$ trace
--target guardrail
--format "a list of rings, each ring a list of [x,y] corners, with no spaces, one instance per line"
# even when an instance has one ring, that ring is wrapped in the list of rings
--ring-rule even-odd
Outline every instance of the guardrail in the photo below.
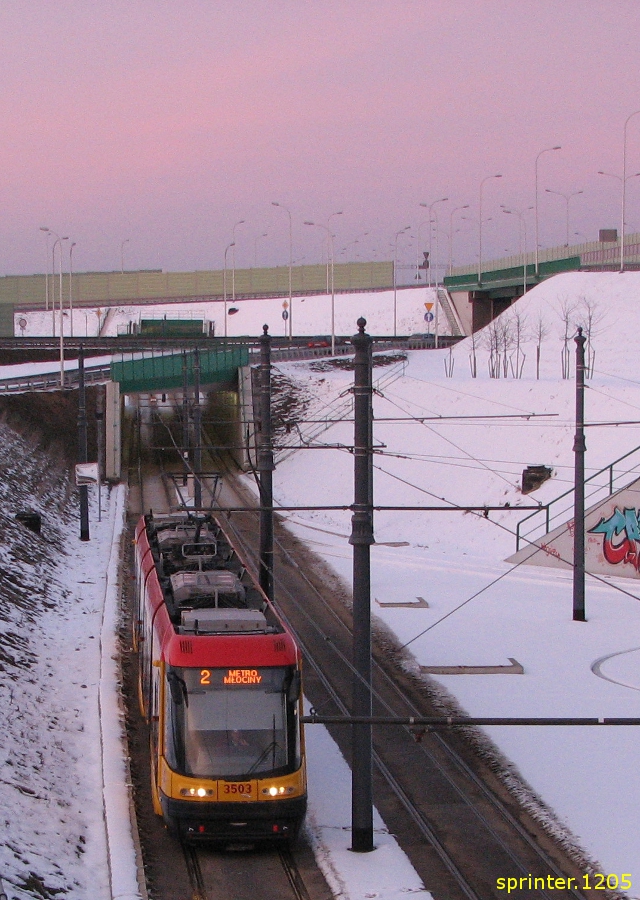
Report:
[[[18,376],[0,381],[0,395],[41,391],[53,391],[61,389],[60,378],[60,372]],[[111,370],[110,365],[86,366],[84,373],[86,384],[103,383],[111,379]],[[71,389],[76,387],[78,383],[78,369],[64,371],[64,389]]]
[[[640,446],[622,456],[592,475],[585,479],[585,500],[591,505],[605,499],[628,484],[626,480],[633,473],[635,478],[640,477]],[[573,501],[574,489],[570,488],[549,503],[520,520],[516,527],[516,553],[524,543],[529,543],[549,533],[561,517],[567,514],[573,515]],[[638,455],[633,467],[624,469],[616,474],[614,469],[626,460]],[[538,520],[526,532],[522,531],[524,525],[534,519]],[[544,521],[540,522],[540,516],[544,516]]]

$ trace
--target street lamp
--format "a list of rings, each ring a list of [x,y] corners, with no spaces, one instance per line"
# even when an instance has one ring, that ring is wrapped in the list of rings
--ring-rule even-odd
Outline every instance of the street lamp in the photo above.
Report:
[[[630,114],[625,121],[623,132],[623,159],[622,182],[621,222],[621,241],[620,264],[620,272],[624,271],[624,254],[625,224],[626,184],[627,179],[626,172],[626,153],[627,127],[630,120],[636,115],[640,114],[640,109]]]
[[[124,248],[125,244],[130,242],[129,238],[122,240],[120,248],[121,252],[121,274],[124,274]]]
[[[333,217],[341,215],[344,213],[341,211],[336,211],[328,216],[327,221],[327,229],[330,229],[330,222]],[[332,247],[331,245],[332,273],[332,284],[333,282],[333,269],[334,261],[333,242],[334,234],[331,237]],[[329,291],[329,252],[327,255],[327,294]]]
[[[432,218],[435,218],[437,229],[437,214],[433,212],[433,208],[437,203],[446,202],[449,197],[445,197],[434,201],[430,204],[420,202],[420,206],[429,209],[429,223],[431,227]],[[431,266],[432,234],[432,230],[430,226],[429,233],[429,251],[430,255],[429,274],[429,287],[431,284],[431,272],[432,266]],[[436,283],[437,284],[438,273],[437,272],[437,264],[438,260],[436,258],[436,267],[434,267]],[[436,233],[436,245],[437,243],[437,231]]]
[[[60,244],[59,251],[59,327],[60,349],[60,383],[61,389],[64,389],[64,355],[63,332],[63,312],[62,279],[62,242],[68,240],[67,236],[61,237],[51,229],[46,227],[40,227],[41,231],[51,233],[56,239],[52,246],[52,264],[54,268],[55,251],[56,245]],[[52,309],[54,317],[53,322],[53,335],[55,338],[55,298],[52,296]]]
[[[335,354],[335,297],[334,274],[334,245],[333,240],[334,236],[329,227],[323,224],[310,221],[305,221],[303,225],[319,227],[323,229],[327,232],[328,251],[328,266],[330,260],[331,274],[331,351],[333,357]],[[335,213],[331,215],[338,215],[342,213]]]
[[[564,194],[564,193],[546,188],[545,191],[546,192],[560,196],[565,200],[566,206],[566,241],[565,246],[569,247],[569,202],[574,197],[584,193],[584,191],[582,190],[569,194]]]
[[[611,177],[616,179],[622,183],[622,193],[623,199],[622,203],[624,208],[625,201],[624,199],[626,191],[626,182],[636,177],[640,176],[640,172],[632,175],[626,176],[623,179],[621,176],[614,174],[598,170],[598,174],[608,177]],[[621,229],[621,240],[620,263],[620,267],[619,271],[624,271],[624,229]]]
[[[397,336],[397,255],[398,237],[405,232],[409,230],[411,226],[407,225],[395,233],[394,246],[394,265],[393,274],[394,296],[393,323],[394,321],[394,337]]]
[[[420,261],[419,257],[421,244],[421,233],[423,226],[431,223],[427,220],[424,220],[418,224],[416,242],[416,273],[415,280],[420,281]],[[428,261],[424,264],[425,272],[425,281],[427,281],[427,275]]]
[[[539,230],[538,207],[538,163],[540,156],[547,152],[555,151],[561,149],[560,145],[550,148],[546,148],[542,150],[537,154],[534,167],[535,183],[535,275],[537,279],[539,275]]]
[[[72,259],[73,249],[76,245],[76,242],[71,242],[69,250],[69,304],[70,326],[70,335],[73,339],[73,305],[72,282],[72,276],[73,272]]]
[[[479,242],[478,265],[478,285],[480,286],[482,279],[482,226],[483,222],[482,217],[482,208],[483,186],[488,180],[502,178],[502,174],[495,174],[497,175],[487,176],[481,180],[479,191]]]
[[[262,238],[268,237],[268,233],[262,233],[261,235],[257,235],[254,240],[254,267],[257,268],[257,261],[258,241]]]
[[[523,258],[523,296],[527,291],[527,274],[526,251],[527,243],[526,226],[525,213],[533,209],[533,205],[524,210],[507,209],[503,204],[502,209],[504,213],[518,216],[519,220],[520,228],[519,232],[520,248]]]
[[[227,338],[227,280],[226,276],[227,270],[227,254],[229,250],[235,246],[233,242],[226,247],[224,254],[223,286],[224,308],[224,337]]]
[[[46,228],[45,246],[45,266],[44,270],[45,284],[45,311],[48,311],[49,307],[49,241],[51,237],[51,233]],[[45,229],[40,228],[41,232]]]
[[[287,212],[289,219],[289,308],[288,312],[289,330],[289,340],[292,340],[293,331],[292,308],[292,263],[293,255],[292,232],[292,218],[290,210],[282,204],[272,200],[272,205],[280,208]]]
[[[238,226],[244,223],[245,220],[240,220],[234,224],[232,231],[232,242],[231,247],[233,248],[232,253],[232,302],[235,303],[235,235],[235,231]]]
[[[455,213],[462,210],[469,209],[469,204],[457,207],[452,210],[450,214],[449,244],[449,276],[451,277],[452,273],[453,251],[453,217]]]

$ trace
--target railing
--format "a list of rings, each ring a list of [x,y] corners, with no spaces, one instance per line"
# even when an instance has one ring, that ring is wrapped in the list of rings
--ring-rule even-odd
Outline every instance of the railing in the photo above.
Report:
[[[49,372],[40,374],[18,376],[0,381],[0,394],[11,394],[38,391],[51,391],[60,390],[60,373]],[[85,384],[103,383],[112,379],[110,365],[100,365],[92,367],[85,367]],[[64,370],[64,390],[76,387],[78,383],[78,369]]]
[[[628,486],[628,478],[633,473],[636,477],[640,477],[640,446],[625,454],[597,472],[585,479],[585,501],[592,505],[609,497],[616,491]],[[561,517],[573,514],[573,499],[574,491],[572,487],[546,505],[541,505],[540,509],[533,512],[519,521],[516,527],[516,553],[524,543],[529,544],[549,533]],[[626,468],[616,474],[613,469],[637,454],[634,465]],[[536,523],[526,531],[522,530],[524,525],[536,518]],[[539,517],[544,517],[542,523]]]
[[[452,336],[464,337],[464,333],[461,322],[451,299],[448,290],[437,286],[437,299],[444,311],[450,328]]]

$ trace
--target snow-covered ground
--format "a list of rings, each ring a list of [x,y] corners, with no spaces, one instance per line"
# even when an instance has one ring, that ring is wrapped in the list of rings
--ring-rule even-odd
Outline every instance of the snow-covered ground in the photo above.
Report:
[[[141,319],[194,319],[213,324],[216,337],[233,337],[262,334],[262,324],[267,324],[273,337],[288,337],[290,322],[282,319],[283,304],[288,305],[288,298],[271,298],[259,300],[239,300],[235,302],[209,301],[137,307],[129,306],[73,310],[73,333],[75,337],[126,334],[132,323],[138,325]],[[336,294],[334,302],[335,335],[350,335],[357,331],[356,321],[365,309],[369,332],[376,335],[406,335],[433,332],[437,325],[439,334],[451,334],[446,315],[436,300],[435,288],[422,287],[378,292]],[[292,303],[293,337],[331,334],[332,308],[331,295],[310,295],[306,297],[294,297]],[[59,335],[59,309],[54,312],[15,313],[15,332],[17,336]],[[65,337],[71,333],[70,313],[63,308],[63,328]],[[434,317],[430,323],[424,321],[428,311]]]
[[[468,339],[451,351],[413,351],[404,364],[375,369],[382,394],[375,397],[375,503],[382,505],[519,505],[552,499],[572,485],[575,389],[573,335],[577,323],[590,329],[594,373],[586,392],[586,422],[639,421],[640,380],[637,376],[640,274],[574,274],[558,275],[533,290],[497,322],[511,321],[506,378],[490,378],[487,337],[475,336],[476,378],[471,375],[472,340]],[[376,512],[372,561],[372,591],[375,613],[392,629],[411,655],[408,665],[504,665],[513,657],[523,666],[524,675],[441,675],[436,680],[469,714],[479,716],[640,716],[640,588],[635,579],[587,580],[587,623],[572,622],[571,573],[503,562],[515,551],[514,531],[521,514],[509,511],[484,515],[446,511],[433,513]],[[491,728],[487,734],[542,801],[537,807],[557,831],[572,834],[604,873],[631,874],[630,896],[640,896],[640,836],[636,824],[640,798],[636,728],[603,726],[591,728]],[[352,456],[344,450],[296,451],[280,461],[273,480],[277,498],[282,505],[345,504],[352,502]],[[289,516],[291,527],[347,581],[351,578],[350,518],[348,513],[300,512]],[[305,417],[318,418],[344,402],[340,395],[352,382],[352,372],[318,362],[280,364],[277,369],[311,397]],[[340,872],[333,885],[345,878],[344,896],[355,899],[367,894],[344,851],[349,841],[342,814],[330,823],[331,804],[318,806],[312,795],[310,826]],[[587,472],[593,472],[640,445],[640,426],[634,424],[587,429]],[[364,315],[371,333],[389,332],[388,309],[380,307],[383,295],[347,295],[348,320],[335,331],[352,334],[357,317]],[[260,334],[263,321],[277,334],[280,302],[270,321],[265,301],[243,301],[243,325],[236,333]],[[555,475],[533,495],[521,496],[521,469],[530,464],[550,465]],[[398,292],[398,303],[413,303],[412,317],[398,333],[424,331],[421,321],[427,296],[425,288]],[[524,362],[521,379],[513,336],[517,328],[516,310],[524,333],[542,332],[540,378],[536,378],[535,342],[523,339]],[[63,877],[82,884],[84,862],[46,852],[47,871],[57,878],[52,860],[64,860]],[[329,444],[352,443],[352,425],[335,425],[313,440]],[[376,883],[378,897],[397,897],[420,886],[397,877],[389,888]],[[375,873],[378,857],[385,872],[397,865],[375,852],[357,861]],[[21,879],[27,867],[4,845],[9,872]],[[328,333],[326,297],[320,318],[309,321],[309,333]],[[88,801],[72,830],[88,835],[91,805]],[[564,331],[569,334],[570,379],[561,376]],[[67,659],[54,667],[53,683],[68,677]],[[23,806],[16,847],[35,818],[25,819]],[[43,795],[56,796],[42,775]],[[19,731],[10,738],[26,754]],[[473,417],[435,422],[427,417]],[[89,700],[78,715],[92,716]],[[48,701],[62,706],[58,690]],[[32,715],[43,716],[43,707],[33,705]]]
[[[381,446],[374,459],[374,503],[382,505],[520,505],[550,500],[572,486],[575,395],[573,337],[577,323],[590,330],[595,366],[586,391],[586,422],[637,421],[632,425],[587,428],[587,475],[640,445],[640,379],[637,374],[640,274],[575,274],[553,277],[529,293],[495,323],[494,330],[508,320],[513,340],[516,310],[526,333],[542,328],[540,379],[536,378],[535,341],[522,342],[525,359],[521,379],[514,378],[516,346],[511,341],[507,378],[489,378],[488,332],[476,337],[477,378],[471,376],[471,338],[449,351],[410,351],[405,369],[374,398],[374,443]],[[586,623],[572,622],[572,573],[504,562],[515,551],[514,528],[524,514],[513,511],[484,515],[444,511],[432,513],[376,512],[372,568],[373,609],[411,653],[413,666],[505,666],[512,657],[525,668],[522,676],[470,674],[434,676],[466,711],[473,716],[640,716],[640,585],[636,579],[587,580]],[[571,833],[603,872],[631,874],[633,896],[640,896],[640,835],[637,826],[640,792],[637,727],[490,728],[487,733],[551,811],[546,815],[554,829]],[[347,451],[317,450],[289,454],[277,468],[273,485],[282,505],[351,503],[353,458]],[[291,526],[348,581],[351,577],[350,518],[349,513],[303,512],[288,515]],[[277,368],[316,399],[307,410],[307,418],[329,415],[353,374],[321,364],[288,363]],[[522,469],[531,463],[551,466],[555,475],[535,493],[524,497],[520,489]],[[350,444],[353,425],[335,425],[316,438],[315,443]],[[571,379],[562,378],[562,352],[567,310]],[[418,417],[475,417],[437,422]],[[453,361],[452,378],[444,374]]]

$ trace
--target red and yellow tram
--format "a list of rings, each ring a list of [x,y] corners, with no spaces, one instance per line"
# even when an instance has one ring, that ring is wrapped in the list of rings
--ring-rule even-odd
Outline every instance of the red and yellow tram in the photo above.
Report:
[[[154,808],[173,832],[189,840],[230,841],[295,840],[306,811],[306,778],[302,724],[301,660],[298,648],[273,607],[251,576],[219,522],[210,516],[176,515],[158,518],[148,514],[139,521],[135,534],[137,599],[133,631],[134,646],[139,655],[139,700],[142,713],[151,726],[151,777]]]

